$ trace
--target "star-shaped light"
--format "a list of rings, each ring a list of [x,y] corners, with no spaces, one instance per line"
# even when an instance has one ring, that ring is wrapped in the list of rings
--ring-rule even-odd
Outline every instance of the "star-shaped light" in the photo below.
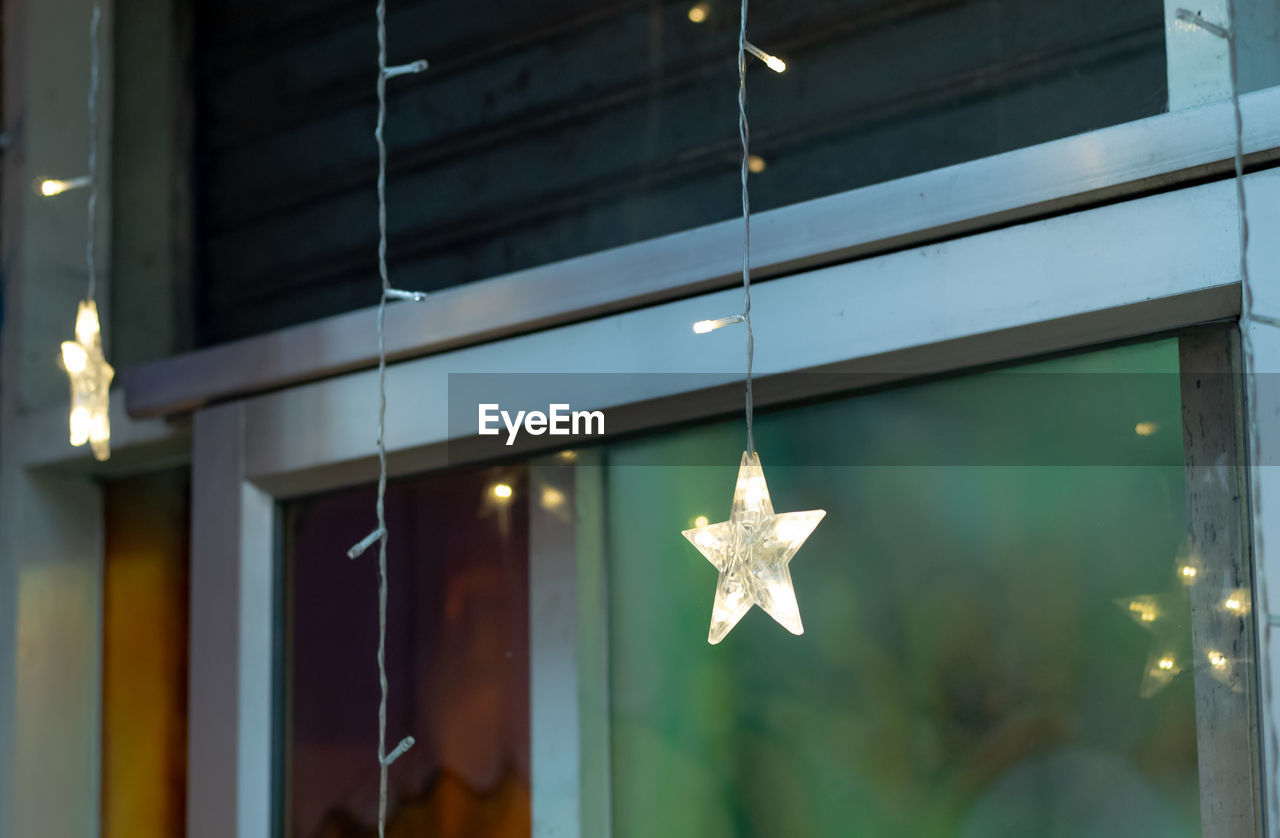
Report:
[[[720,571],[708,639],[711,644],[718,644],[754,604],[758,605],[786,629],[796,635],[804,633],[788,566],[791,559],[825,515],[824,509],[775,514],[758,455],[754,452],[743,452],[729,521],[688,529],[682,534]]]
[[[100,326],[95,301],[88,300],[80,302],[75,326],[76,340],[61,343],[61,362],[70,379],[71,391],[71,410],[69,418],[70,444],[77,447],[90,442],[96,460],[106,460],[110,453],[109,443],[108,392],[115,371],[105,360],[101,342]]]

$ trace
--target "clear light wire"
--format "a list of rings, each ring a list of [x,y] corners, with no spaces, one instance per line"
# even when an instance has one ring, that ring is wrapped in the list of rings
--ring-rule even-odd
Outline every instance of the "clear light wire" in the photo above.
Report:
[[[385,331],[386,306],[389,299],[423,300],[426,294],[392,289],[389,282],[386,189],[387,151],[384,136],[386,117],[386,82],[388,78],[420,72],[426,69],[428,63],[422,60],[394,67],[387,67],[386,0],[378,0],[376,13],[377,21],[378,62],[376,86],[378,111],[374,135],[378,152],[377,191],[379,240],[378,245],[378,262],[380,290],[377,318],[378,348],[378,415],[376,440],[379,468],[376,502],[377,527],[370,534],[348,550],[348,557],[355,559],[378,541],[378,596],[379,630],[377,660],[380,691],[378,714],[378,755],[379,770],[378,836],[384,838],[386,825],[389,767],[414,744],[413,736],[406,736],[389,755],[386,749],[386,723],[389,683],[386,667],[386,648],[388,577],[387,549],[388,535],[385,513],[385,497],[388,474],[385,440],[387,357]]]
[[[88,182],[86,256],[88,278],[87,301],[95,301],[96,285],[96,226],[98,121],[97,102],[99,89],[100,59],[99,36],[101,13],[101,4],[95,1],[92,8],[90,27],[90,76],[88,98],[89,146],[88,153]]]
[[[739,130],[742,152],[740,172],[742,207],[744,226],[743,267],[744,307],[742,316],[747,332],[745,392],[745,412],[747,435],[747,453],[755,453],[753,430],[753,382],[754,338],[751,315],[750,274],[750,207],[748,183],[749,147],[749,130],[746,106],[746,72],[748,0],[742,0],[741,6],[738,57],[739,88],[738,93],[739,119]]]

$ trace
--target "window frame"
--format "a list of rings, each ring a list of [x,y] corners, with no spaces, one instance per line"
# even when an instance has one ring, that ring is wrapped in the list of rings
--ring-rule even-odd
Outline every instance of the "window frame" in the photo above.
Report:
[[[762,282],[755,294],[762,378],[780,401],[814,394],[808,370],[856,370],[879,384],[1239,317],[1234,183],[1216,180]],[[274,663],[278,500],[370,480],[375,474],[367,432],[375,423],[376,372],[365,370],[197,410],[194,423],[189,834],[266,838],[273,828]],[[448,460],[450,431],[444,400],[450,372],[536,372],[558,362],[560,371],[694,371],[694,376],[654,376],[650,392],[586,393],[574,408],[608,407],[612,423],[638,429],[711,415],[724,409],[714,394],[740,379],[741,339],[730,330],[696,338],[688,327],[694,319],[734,309],[740,292],[728,289],[406,361],[388,371],[388,446],[392,474],[439,468]],[[567,834],[607,834],[607,782],[592,801],[564,798],[588,778],[567,756],[598,737],[582,734],[576,700],[585,679],[605,676],[598,649],[589,665],[564,638],[584,636],[578,616],[539,607],[539,596],[563,595],[578,582],[562,541],[531,556],[533,772],[539,778],[554,764],[555,783],[534,782],[535,835],[553,827]],[[1261,230],[1280,224],[1280,168],[1247,176],[1254,224]],[[598,832],[580,820],[588,809],[606,812]],[[1259,835],[1224,826],[1207,836]],[[557,746],[547,751],[538,731],[554,731]],[[603,621],[603,606],[590,618]],[[334,545],[336,561],[346,545]]]

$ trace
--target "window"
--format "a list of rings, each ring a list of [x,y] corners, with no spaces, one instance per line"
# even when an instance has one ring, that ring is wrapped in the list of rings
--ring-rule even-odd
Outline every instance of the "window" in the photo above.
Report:
[[[1247,565],[1193,549],[1183,427],[1187,378],[1180,356],[1193,338],[1168,338],[1007,368],[789,405],[759,413],[755,435],[778,510],[827,508],[829,515],[790,565],[807,633],[793,638],[754,609],[718,647],[704,643],[717,573],[679,535],[699,516],[724,519],[743,437],[739,416],[654,432],[518,467],[475,467],[393,482],[388,505],[393,531],[391,741],[403,730],[420,738],[415,758],[394,765],[391,835],[433,834],[425,825],[475,836],[529,835],[529,808],[575,812],[585,836],[607,825],[618,838],[694,834],[703,836],[828,835],[848,831],[943,838],[1068,833],[1105,836],[1201,834],[1201,803],[1225,792],[1199,775],[1201,764],[1253,765],[1247,718],[1253,670]],[[290,502],[287,514],[291,568],[290,836],[347,835],[369,827],[375,801],[374,579],[340,554],[364,534],[372,490],[367,487]],[[578,684],[566,681],[559,693],[580,744],[581,774],[569,788],[544,776],[529,741],[562,735],[531,710],[530,677],[565,678],[547,654],[577,662]],[[578,598],[553,577],[569,549]],[[577,613],[577,640],[545,625]],[[554,544],[536,536],[549,522],[574,533]],[[539,584],[557,592],[540,610],[528,604]],[[608,664],[596,672],[588,660],[599,644]]]
[[[510,501],[525,494],[527,479],[524,469],[490,469],[401,480],[390,484],[386,500],[388,523],[395,536],[389,543],[389,576],[395,580],[389,604],[387,663],[391,675],[388,708],[388,740],[413,735],[417,743],[392,771],[388,836],[491,837],[530,836],[529,742],[528,505]],[[376,553],[349,562],[344,549],[364,536],[374,490],[364,487],[292,502],[287,508],[288,628],[287,795],[285,835],[295,838],[356,838],[375,830],[378,804],[377,745],[377,582],[369,564]]]
[[[430,290],[491,277],[729,219],[738,214],[739,151],[736,127],[736,1],[590,2],[490,3],[483,14],[466,15],[438,1],[390,4],[390,63],[429,58],[430,71],[390,83],[388,130],[392,270],[399,288]],[[1163,112],[1167,101],[1163,5],[1158,0],[1064,5],[1025,0],[762,0],[751,5],[751,38],[788,59],[788,71],[777,76],[752,58],[750,77],[754,209],[766,210]],[[203,2],[197,23],[199,339],[207,345],[375,304],[377,288],[368,282],[375,252],[373,26],[370,10],[341,3]]]

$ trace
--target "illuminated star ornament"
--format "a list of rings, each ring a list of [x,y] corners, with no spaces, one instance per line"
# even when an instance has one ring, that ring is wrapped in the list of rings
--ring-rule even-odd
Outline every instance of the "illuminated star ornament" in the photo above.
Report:
[[[719,644],[753,605],[759,606],[792,634],[803,634],[803,628],[789,570],[790,561],[826,513],[820,510],[775,514],[758,454],[754,452],[743,452],[729,520],[687,530],[682,533],[719,571],[719,575],[708,638],[710,644]]]
[[[70,443],[74,446],[91,445],[95,459],[108,460],[110,432],[108,413],[109,389],[115,370],[106,362],[102,348],[100,328],[95,301],[88,300],[80,302],[75,327],[76,340],[61,343],[61,362],[70,379],[71,393],[71,409],[69,421]]]

